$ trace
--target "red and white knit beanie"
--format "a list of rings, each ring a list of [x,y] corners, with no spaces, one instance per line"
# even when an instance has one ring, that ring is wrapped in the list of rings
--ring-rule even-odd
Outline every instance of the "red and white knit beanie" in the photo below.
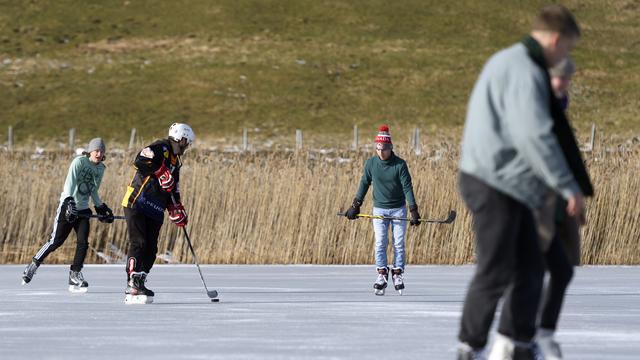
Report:
[[[385,124],[386,125],[381,125],[379,128],[379,132],[375,138],[376,148],[377,150],[392,149],[393,147],[391,136],[389,132],[389,126]]]

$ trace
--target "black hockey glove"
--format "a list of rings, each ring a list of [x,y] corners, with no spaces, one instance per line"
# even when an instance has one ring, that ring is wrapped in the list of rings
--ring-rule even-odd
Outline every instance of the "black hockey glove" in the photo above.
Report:
[[[69,196],[63,200],[62,209],[61,209],[64,215],[65,220],[69,223],[73,223],[77,220],[78,216],[78,214],[75,201],[73,197]]]
[[[100,222],[107,223],[112,223],[114,220],[114,215],[112,211],[106,204],[106,203],[101,204],[103,205],[97,206],[95,208],[96,212],[98,215],[98,219]]]
[[[411,216],[410,225],[411,225],[415,226],[420,225],[420,215],[418,211],[418,206],[416,205],[414,205],[409,208]]]
[[[360,212],[360,208],[362,204],[362,200],[358,199],[359,198],[354,198],[353,202],[350,208],[346,211],[345,215],[349,220],[353,220],[357,219],[357,214],[361,213]]]

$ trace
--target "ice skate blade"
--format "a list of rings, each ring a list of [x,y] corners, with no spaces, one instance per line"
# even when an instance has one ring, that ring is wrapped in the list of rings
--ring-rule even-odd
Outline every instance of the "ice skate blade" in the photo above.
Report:
[[[403,295],[403,291],[405,290],[402,289],[398,289],[397,291],[401,297]]]
[[[149,304],[153,302],[153,296],[139,295],[126,295],[125,300],[125,304]]]
[[[23,286],[29,283],[24,280],[23,279],[21,284],[23,285]]]
[[[383,289],[374,289],[374,294],[378,296],[383,296],[385,294],[385,290]]]
[[[85,293],[88,291],[88,287],[82,287],[73,285],[69,285],[68,291],[72,293]]]

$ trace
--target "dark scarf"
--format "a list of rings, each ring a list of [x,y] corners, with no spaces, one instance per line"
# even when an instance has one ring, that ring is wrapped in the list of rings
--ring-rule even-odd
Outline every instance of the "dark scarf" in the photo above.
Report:
[[[550,99],[550,112],[554,122],[553,130],[557,138],[569,167],[581,189],[584,196],[593,196],[593,188],[572,129],[562,106],[552,90],[548,68],[543,52],[542,48],[538,42],[530,36],[522,40],[522,44],[527,48],[529,57],[542,69],[545,75]]]

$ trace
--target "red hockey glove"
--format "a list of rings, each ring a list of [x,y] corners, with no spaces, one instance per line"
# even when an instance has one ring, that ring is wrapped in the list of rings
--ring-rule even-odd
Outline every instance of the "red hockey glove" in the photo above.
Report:
[[[171,192],[174,187],[174,180],[168,168],[167,168],[164,163],[161,166],[154,174],[157,178],[162,189],[167,192]]]
[[[187,225],[188,221],[188,217],[184,208],[180,202],[176,204],[171,204],[168,206],[169,216],[170,220],[175,223],[179,227],[183,227]]]

